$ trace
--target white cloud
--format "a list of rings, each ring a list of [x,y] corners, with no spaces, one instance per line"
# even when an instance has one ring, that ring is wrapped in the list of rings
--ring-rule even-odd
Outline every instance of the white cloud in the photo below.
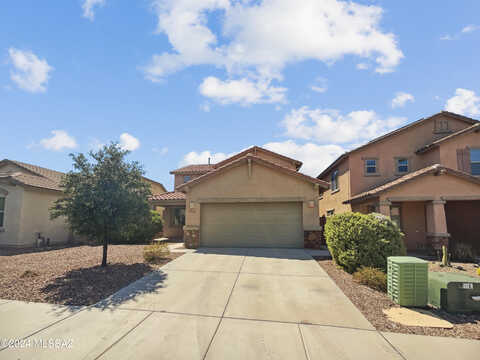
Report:
[[[209,112],[211,111],[211,107],[209,103],[205,103],[201,105],[200,108],[201,110],[205,112]]]
[[[360,70],[365,70],[369,69],[369,64],[365,63],[358,63],[356,66],[357,69]]]
[[[223,81],[215,77],[206,77],[203,81],[199,88],[200,93],[204,96],[223,104],[239,103],[245,105],[261,103],[270,103],[285,102],[285,88],[270,86],[270,82],[261,80],[254,82],[246,78],[238,80],[229,80]]]
[[[466,89],[461,88],[457,88],[454,96],[448,99],[445,106],[445,110],[459,114],[473,116],[480,115],[480,96],[477,96],[474,91]]]
[[[184,166],[194,164],[207,164],[209,160],[213,164],[224,160],[234,154],[227,154],[219,152],[220,153],[213,153],[208,150],[199,152],[193,151],[185,155],[180,164],[180,166]]]
[[[461,31],[453,35],[447,34],[444,35],[440,37],[440,40],[451,41],[460,39],[461,36],[468,33],[471,33],[480,29],[480,25],[469,24],[471,25],[464,26],[461,30]]]
[[[77,144],[75,138],[69,135],[66,131],[62,130],[54,130],[50,132],[52,133],[52,137],[43,139],[40,140],[40,145],[49,150],[59,151],[63,149],[72,149],[77,147]]]
[[[345,152],[344,148],[338,145],[319,145],[312,143],[307,143],[303,145],[300,145],[291,140],[288,140],[283,142],[271,142],[263,145],[263,147],[267,149],[303,162],[303,164],[300,171],[308,175],[315,177],[329,165],[340,155]]]
[[[169,150],[168,147],[164,147],[160,148],[155,147],[151,150],[153,150],[153,152],[157,153],[161,155],[162,155],[162,156],[167,154]]]
[[[480,27],[479,25],[475,25],[471,24],[466,26],[460,31],[463,33],[468,33],[473,32],[480,29]]]
[[[343,116],[338,110],[326,109],[311,109],[305,106],[298,109],[293,109],[290,113],[286,115],[281,124],[286,130],[285,135],[295,138],[310,140],[314,140],[322,144],[345,144],[353,142],[360,142],[369,140],[395,129],[408,119],[401,117],[389,117],[384,120],[373,111],[362,110],[358,111],[353,111]]]
[[[350,55],[375,61],[377,65],[375,70],[379,73],[392,72],[403,57],[393,34],[384,31],[379,27],[383,12],[382,7],[335,0],[305,0],[298,2],[287,0],[244,1],[224,0],[152,0],[158,19],[158,32],[166,35],[172,47],[172,51],[153,55],[151,61],[144,69],[146,78],[152,81],[160,81],[167,76],[184,68],[197,65],[212,65],[226,69],[229,76],[236,75],[237,77],[270,80],[281,80],[283,69],[287,64],[307,60],[315,60],[331,64],[345,56]],[[210,26],[208,15],[216,17],[217,27]]]
[[[345,152],[344,148],[338,145],[319,145],[311,143],[300,145],[291,140],[281,142],[268,142],[262,146],[267,149],[303,162],[301,172],[311,176],[316,176],[333,161],[340,155]],[[222,161],[246,149],[242,149],[237,152],[228,154],[220,152],[213,153],[209,150],[198,152],[193,151],[185,155],[179,166],[184,166],[192,164],[207,164],[209,157],[212,164]]]
[[[46,91],[46,86],[50,77],[48,73],[54,69],[49,65],[45,59],[39,59],[32,51],[24,51],[10,47],[9,52],[9,56],[15,70],[11,72],[11,80],[20,88],[26,91],[34,93]]]
[[[456,36],[452,36],[447,34],[442,36],[441,35],[440,40],[447,41],[453,40],[456,39]]]
[[[94,20],[95,13],[94,12],[94,8],[97,7],[97,8],[105,5],[106,0],[84,0],[83,4],[82,5],[83,12],[83,16],[87,18],[92,21]]]
[[[131,135],[127,133],[122,133],[120,136],[120,145],[123,150],[133,151],[139,148],[140,146],[140,142],[138,139]]]
[[[320,77],[319,76],[316,80],[316,84],[311,86],[311,90],[319,93],[323,93],[327,91],[328,87],[327,83],[327,79]]]
[[[407,102],[414,102],[415,100],[413,95],[408,93],[402,92],[397,92],[392,100],[391,104],[392,108],[404,107],[405,106]]]

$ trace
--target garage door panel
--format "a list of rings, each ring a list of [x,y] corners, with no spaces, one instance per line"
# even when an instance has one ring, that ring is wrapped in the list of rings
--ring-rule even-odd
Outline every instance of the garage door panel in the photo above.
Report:
[[[296,203],[246,203],[224,204],[202,204],[201,211],[201,246],[232,247],[303,247],[302,207],[300,202]]]

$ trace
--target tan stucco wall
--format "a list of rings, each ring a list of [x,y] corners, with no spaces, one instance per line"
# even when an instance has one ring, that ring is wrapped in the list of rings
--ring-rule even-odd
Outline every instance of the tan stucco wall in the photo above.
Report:
[[[256,156],[257,156],[266,160],[294,170],[296,170],[296,167],[295,162],[286,159],[280,158],[271,154],[258,150],[256,154]]]
[[[34,233],[40,232],[44,238],[50,238],[50,243],[53,244],[65,243],[73,239],[67,225],[63,219],[59,218],[54,220],[50,220],[50,215],[49,208],[53,205],[54,201],[58,199],[60,195],[59,193],[45,190],[24,189],[23,202],[21,217],[21,222],[17,245],[22,246],[31,246],[35,244],[36,234]]]
[[[5,208],[4,227],[0,231],[0,246],[15,246],[18,242],[21,220],[21,215],[24,192],[22,187],[4,184],[0,184],[0,188],[9,193],[5,197]],[[1,191],[0,196],[3,196]]]
[[[480,148],[480,133],[471,132],[471,133],[456,137],[445,141],[440,143],[439,150],[441,164],[452,169],[462,170],[464,169],[459,169],[457,161],[457,149],[474,148]]]
[[[144,178],[144,181],[149,184],[150,184],[152,194],[161,194],[166,192],[166,191],[163,186],[158,183],[151,181],[148,179]]]
[[[350,164],[351,178],[356,180],[351,182],[351,192],[353,196],[375,185],[395,177],[395,157],[405,157],[409,158],[409,163],[410,171],[415,171],[436,162],[435,156],[429,157],[415,155],[415,151],[426,144],[445,135],[434,133],[434,118],[430,120],[413,127],[394,136],[389,137],[384,140],[354,152],[349,156]],[[377,158],[378,169],[380,174],[379,176],[365,176],[364,171],[364,158]],[[450,128],[454,131],[460,130],[469,126],[469,123],[440,115],[436,119],[444,118],[448,119]],[[427,160],[434,161],[431,163],[426,163]],[[454,151],[455,161],[456,164],[456,154]]]
[[[386,200],[405,197],[423,197],[428,196],[439,199],[446,196],[455,196],[459,197],[468,196],[480,196],[480,185],[479,185],[453,175],[446,174],[437,176],[431,175],[426,175],[409,182],[407,182],[381,194],[380,200]]]
[[[163,211],[163,221],[164,219],[163,228],[163,233],[164,237],[171,238],[182,238],[183,236],[183,230],[182,226],[178,226],[173,224],[173,216],[174,208],[172,207],[166,207]]]
[[[191,187],[187,193],[186,216],[186,226],[199,226],[201,215],[201,201],[216,202],[211,200],[236,199],[232,202],[240,200],[265,201],[269,202],[289,198],[303,200],[303,225],[305,230],[319,230],[318,209],[318,190],[315,190],[314,184],[253,162],[250,178],[246,162],[236,167],[230,168],[215,177]],[[190,205],[190,201],[194,201],[194,209]],[[309,207],[309,201],[313,201],[313,207]]]
[[[403,202],[401,205],[401,219],[402,229],[405,234],[404,243],[408,250],[415,250],[424,248],[426,244],[426,233],[425,202]]]
[[[198,174],[185,174],[187,175],[179,174],[175,174],[174,181],[174,188],[175,188],[180,185],[181,185],[185,182],[184,179],[185,176],[190,176],[190,180],[192,180],[202,175]]]
[[[339,175],[338,180],[339,186],[339,190],[332,193],[332,189],[329,189],[324,192],[322,197],[319,201],[319,216],[325,216],[328,210],[334,210],[334,213],[337,214],[351,211],[351,207],[350,204],[344,204],[342,203],[350,198],[350,182],[349,163],[348,159],[342,162],[337,169],[339,170]],[[331,171],[327,177],[323,178],[324,181],[330,182]]]

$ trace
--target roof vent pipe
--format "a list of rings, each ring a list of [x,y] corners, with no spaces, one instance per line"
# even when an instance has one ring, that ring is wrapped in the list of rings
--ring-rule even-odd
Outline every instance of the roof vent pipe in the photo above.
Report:
[[[208,165],[210,165],[210,162],[211,158],[209,156],[208,161]]]

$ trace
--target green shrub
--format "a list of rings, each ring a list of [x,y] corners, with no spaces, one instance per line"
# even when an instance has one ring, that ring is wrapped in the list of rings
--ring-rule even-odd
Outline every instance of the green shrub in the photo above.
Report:
[[[357,282],[379,291],[386,292],[387,290],[387,276],[384,272],[379,269],[374,268],[370,267],[365,267],[363,266],[353,274],[353,279]]]
[[[463,243],[459,243],[454,246],[452,250],[453,260],[460,261],[473,261],[475,258],[475,253],[473,248],[471,245]]]
[[[153,263],[158,263],[168,255],[170,254],[170,252],[167,244],[163,242],[157,242],[159,243],[155,243],[145,246],[143,253],[144,258],[146,262]]]
[[[119,233],[112,235],[112,243],[147,243],[152,241],[156,235],[160,233],[163,229],[163,225],[161,216],[159,212],[151,210],[149,216],[142,221],[135,223],[133,223],[128,226],[126,231]]]
[[[345,213],[329,217],[325,226],[325,235],[328,248],[335,262],[348,272],[353,273],[361,266],[373,267],[386,271],[387,261],[387,256],[405,255],[406,251],[403,242],[403,235],[395,223],[389,218],[378,213],[374,213],[366,215],[358,213]]]

